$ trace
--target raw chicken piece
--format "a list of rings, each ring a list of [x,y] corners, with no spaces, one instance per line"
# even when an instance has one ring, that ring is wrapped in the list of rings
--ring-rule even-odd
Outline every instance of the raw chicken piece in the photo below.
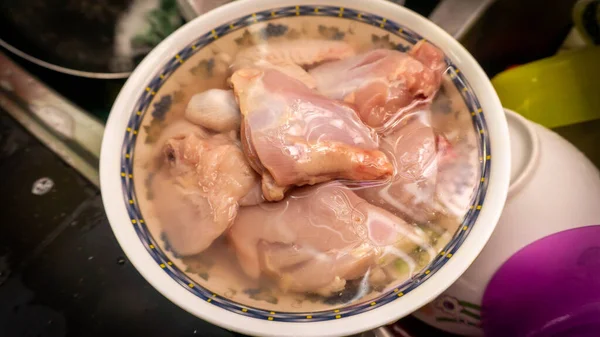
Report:
[[[441,76],[446,69],[447,65],[444,59],[444,55],[442,51],[438,48],[429,43],[424,40],[420,40],[408,53],[427,67],[433,70],[435,75]]]
[[[433,214],[438,170],[440,162],[448,150],[450,145],[442,135],[436,135],[433,128],[429,125],[427,119],[422,117],[409,119],[407,124],[397,126],[392,133],[385,135],[381,137],[381,149],[391,158],[395,168],[395,172],[391,181],[371,187],[367,187],[356,191],[358,195],[370,202],[396,214],[400,214],[418,222],[426,222]]]
[[[430,101],[440,87],[442,73],[446,65],[442,53],[437,48],[426,42],[419,42],[408,54],[393,50],[377,49],[343,60],[324,64],[311,70],[310,74],[316,81],[318,90],[326,96],[355,104],[360,117],[367,125],[377,128],[384,128],[397,121],[402,114],[418,104]]]
[[[191,122],[217,132],[225,132],[235,130],[239,130],[241,117],[239,109],[232,90],[211,89],[194,95],[191,99],[186,108],[185,114],[185,118]]]
[[[269,68],[278,70],[293,78],[300,80],[310,88],[314,88],[316,84],[313,78],[307,73],[303,67],[315,65],[325,62],[343,59],[354,55],[355,51],[348,43],[341,41],[315,40],[301,40],[299,41],[287,41],[283,42],[258,45],[242,50],[236,57],[232,67],[234,71],[245,68]]]
[[[242,198],[238,201],[239,205],[242,206],[250,206],[257,205],[265,201],[262,190],[261,184],[257,182],[247,194]]]
[[[185,119],[181,119],[171,122],[160,134],[160,136],[152,148],[152,158],[157,160],[156,161],[153,166],[155,170],[158,170],[162,165],[164,161],[163,152],[163,148],[167,141],[173,138],[180,138],[192,133],[200,137],[204,138],[209,136],[209,133],[203,129]]]
[[[324,97],[311,90],[299,81],[273,69],[254,69],[241,69],[232,75],[231,81],[242,112],[241,136],[243,148],[253,168],[262,175],[262,187],[265,198],[270,201],[281,200],[287,188],[292,185],[313,184],[339,178],[353,180],[371,180],[388,178],[392,172],[392,166],[385,154],[379,151],[376,134],[362,123],[352,108],[342,103]]]
[[[236,141],[234,131],[230,134],[207,135],[202,129],[198,128],[193,132],[179,134],[167,140],[163,148],[163,165],[157,177],[152,181],[155,198],[154,204],[165,233],[174,251],[182,255],[192,255],[203,251],[232,224],[238,209],[238,201],[250,193],[258,183],[258,178],[247,162],[243,153]]]
[[[263,273],[278,281],[279,286],[285,291],[309,292],[327,295],[344,289],[346,281],[362,277],[386,255],[398,250],[409,252],[418,247],[430,249],[426,236],[418,227],[409,225],[399,218],[388,212],[367,202],[343,185],[337,182],[328,183],[296,190],[281,202],[241,208],[235,221],[228,234],[241,266],[247,275],[256,279]]]

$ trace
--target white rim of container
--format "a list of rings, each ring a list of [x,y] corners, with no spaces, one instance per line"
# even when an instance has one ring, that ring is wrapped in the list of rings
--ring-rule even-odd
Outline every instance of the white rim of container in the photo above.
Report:
[[[474,260],[491,235],[500,216],[507,196],[510,174],[510,148],[506,118],[499,100],[488,78],[476,61],[458,42],[440,28],[425,18],[407,9],[384,0],[324,0],[320,1],[252,0],[238,0],[203,15],[186,24],[158,45],[135,70],[119,94],[107,122],[101,151],[100,174],[102,195],[105,209],[115,236],[131,262],[147,281],[167,298],[185,310],[213,324],[245,334],[267,336],[337,336],[354,334],[387,324],[407,315],[434,299],[458,279]],[[344,319],[317,322],[293,323],[261,320],[240,315],[212,305],[193,295],[167,275],[150,257],[131,224],[125,206],[120,177],[120,149],[122,145],[124,131],[137,101],[140,90],[152,77],[158,65],[163,64],[200,34],[206,32],[232,18],[245,14],[285,6],[310,4],[348,7],[392,19],[414,30],[441,48],[463,73],[480,103],[486,120],[493,157],[490,163],[490,178],[483,206],[472,230],[452,259],[431,277],[402,298],[372,310]]]

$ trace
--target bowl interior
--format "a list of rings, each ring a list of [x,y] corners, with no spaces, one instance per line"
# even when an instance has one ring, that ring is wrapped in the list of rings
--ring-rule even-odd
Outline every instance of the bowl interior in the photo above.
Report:
[[[326,297],[280,292],[257,282],[251,282],[242,274],[232,253],[228,251],[225,242],[218,241],[207,251],[194,257],[182,257],[172,252],[161,229],[161,225],[152,207],[153,196],[149,187],[154,175],[149,164],[153,157],[153,147],[165,127],[175,120],[182,118],[185,107],[192,95],[210,88],[226,88],[229,62],[236,52],[248,46],[284,39],[311,38],[348,41],[360,49],[378,47],[404,51],[423,38],[411,30],[392,20],[346,8],[322,6],[291,6],[246,15],[224,23],[208,32],[201,32],[184,50],[173,50],[174,56],[156,67],[157,71],[144,88],[140,88],[138,103],[133,111],[123,112],[131,115],[127,129],[123,129],[124,141],[121,151],[122,185],[126,206],[136,233],[153,260],[172,278],[194,295],[219,307],[244,315],[267,320],[298,322],[335,319],[367,311],[398,299],[435,274],[458,249],[469,233],[478,215],[487,187],[490,152],[485,123],[481,106],[460,70],[447,57],[448,69],[444,75],[442,88],[434,100],[432,124],[452,145],[453,157],[437,171],[436,206],[443,210],[432,220],[417,224],[436,233],[434,243],[437,250],[434,256],[425,253],[417,255],[415,267],[400,271],[405,274],[394,282],[366,292],[359,287],[350,287],[339,295]]]

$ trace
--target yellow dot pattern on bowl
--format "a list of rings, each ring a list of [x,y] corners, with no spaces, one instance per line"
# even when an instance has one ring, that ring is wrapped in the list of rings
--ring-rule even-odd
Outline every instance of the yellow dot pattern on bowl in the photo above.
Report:
[[[133,175],[132,160],[136,137],[143,117],[157,92],[165,81],[175,70],[195,53],[212,42],[238,29],[279,17],[314,15],[341,18],[360,22],[379,27],[387,32],[400,36],[409,43],[413,44],[419,41],[426,41],[423,37],[393,21],[369,13],[357,11],[346,7],[318,6],[289,6],[250,14],[234,20],[207,32],[177,54],[157,73],[156,78],[143,88],[140,103],[132,113],[123,145],[121,180],[126,196],[125,203],[135,229],[141,240],[146,241],[144,246],[163,270],[193,293],[207,302],[228,310],[236,310],[240,314],[264,320],[289,322],[322,321],[352,316],[386,304],[414,289],[431,275],[443,266],[445,259],[451,258],[471,229],[483,201],[483,194],[479,194],[466,217],[461,230],[451,241],[438,257],[442,263],[433,262],[430,268],[415,276],[415,282],[409,282],[373,300],[347,308],[313,313],[277,313],[260,309],[243,307],[229,299],[220,297],[195,283],[168,260],[148,231],[143,221],[133,186]],[[481,141],[480,158],[482,176],[480,190],[484,190],[487,186],[490,159],[489,140],[485,132],[486,126],[483,111],[466,80],[450,59],[446,59],[450,70],[450,77],[462,96],[472,115],[473,123]]]
[[[471,115],[474,116],[478,113],[482,112],[481,111],[481,109],[480,109],[475,112],[471,112]]]

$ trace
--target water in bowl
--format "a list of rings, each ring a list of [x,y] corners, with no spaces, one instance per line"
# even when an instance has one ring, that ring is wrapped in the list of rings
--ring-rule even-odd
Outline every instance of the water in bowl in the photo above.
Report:
[[[376,94],[374,101],[364,100],[364,93],[349,95],[344,85],[352,81],[348,76],[327,77],[320,71],[332,63],[377,49],[374,58],[350,68],[362,67],[384,59],[390,50],[410,53],[414,43],[372,25],[340,18],[300,17],[270,20],[224,35],[202,48],[177,68],[154,95],[151,107],[145,115],[135,149],[134,176],[137,198],[150,234],[158,240],[172,263],[196,283],[217,295],[249,307],[289,312],[313,312],[371,300],[405,283],[420,282],[433,261],[460,229],[481,178],[478,138],[473,126],[472,113],[456,83],[456,69],[436,67],[441,77],[439,89],[427,92],[422,87],[410,97],[419,103],[396,100],[389,105],[405,112],[399,116],[382,113],[375,119],[364,118],[381,105]],[[279,158],[265,159],[265,151],[255,154],[262,135],[255,130],[273,121],[267,118],[254,123],[249,137],[248,121],[265,110],[288,117],[303,104],[320,119],[333,111],[344,118],[344,133],[333,140],[345,139],[345,151],[355,151],[352,155],[387,160],[388,166],[374,167],[359,161],[349,168],[335,161],[347,159],[331,149],[318,160],[337,158],[332,162],[320,162],[315,166],[300,166],[311,172],[299,178],[286,173],[298,171],[297,167],[276,177]],[[200,102],[201,110],[223,109],[223,113],[190,118],[188,106],[193,96],[217,89],[215,94]],[[269,50],[288,43],[278,59],[265,66],[253,59],[235,64],[249,47],[259,51],[259,61],[268,61]],[[265,83],[265,74],[273,69],[292,79],[289,86],[281,78],[271,83]],[[318,64],[303,64],[299,67],[277,61],[288,57],[299,63],[305,55],[310,60],[320,57]],[[315,56],[309,47],[314,43],[332,47],[335,53]],[[281,145],[287,156],[298,155],[298,144],[286,139]],[[302,85],[306,92],[282,103],[282,98]],[[321,128],[315,139],[327,143],[331,128]],[[234,112],[241,104],[245,119],[236,121]],[[234,71],[244,72],[248,68],[258,70],[237,78],[231,76]],[[288,54],[296,50],[309,49],[305,54]],[[293,124],[284,119],[280,131]],[[370,173],[356,174],[355,167]]]

